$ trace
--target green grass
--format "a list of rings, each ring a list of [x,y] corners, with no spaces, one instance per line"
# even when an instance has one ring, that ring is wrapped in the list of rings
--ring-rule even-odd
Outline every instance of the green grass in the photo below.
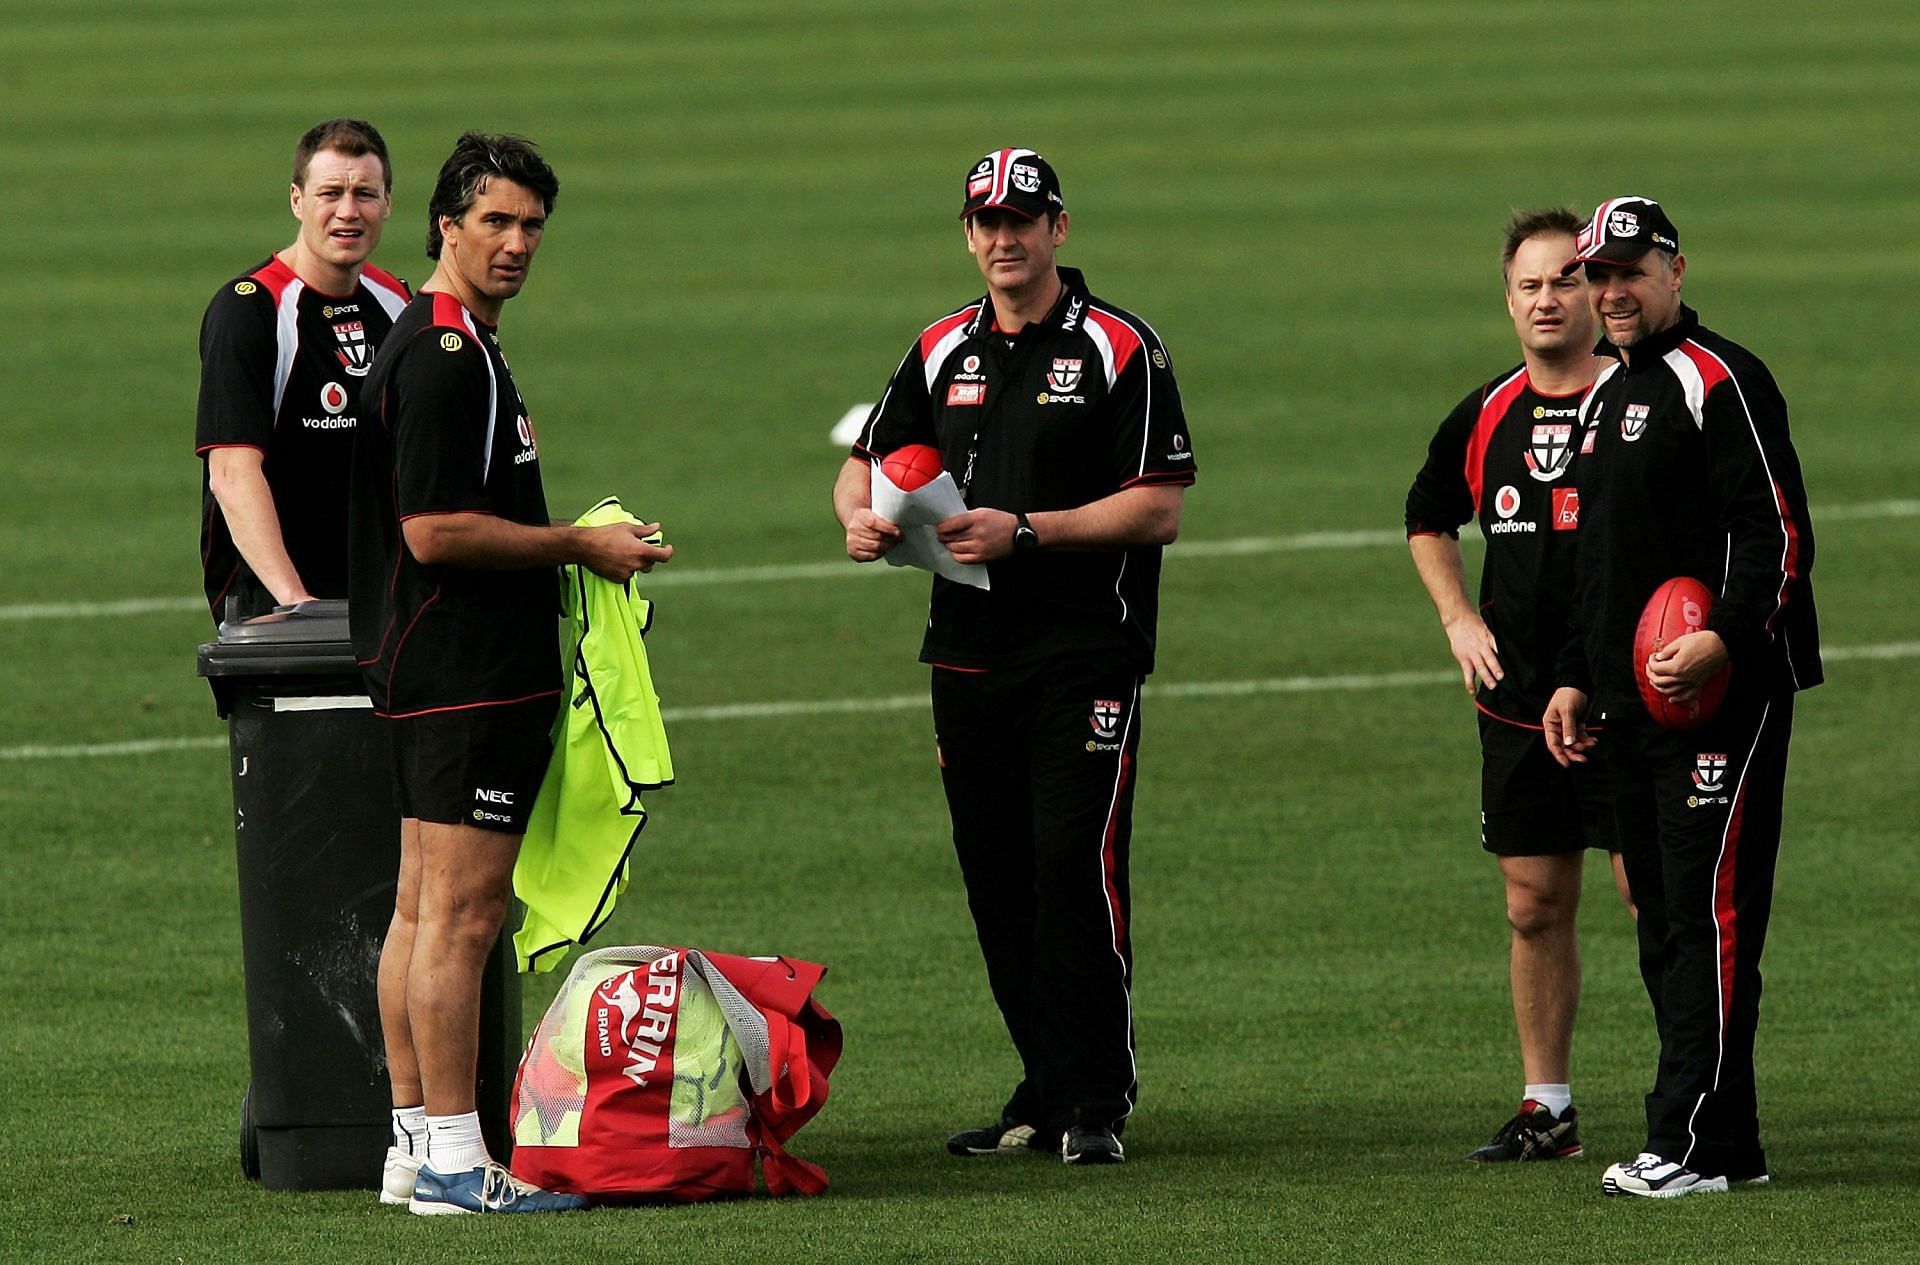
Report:
[[[1914,343],[1911,120],[1920,114],[1920,21],[1904,3],[1722,3],[1594,11],[1519,2],[964,6],[762,3],[415,7],[345,13],[180,3],[11,6],[0,26],[8,258],[0,443],[13,477],[0,531],[0,605],[197,593],[192,425],[198,316],[220,282],[291,238],[281,173],[299,129],[337,111],[371,116],[395,146],[397,211],[377,260],[418,283],[424,194],[457,130],[510,127],[542,141],[564,185],[536,276],[503,330],[539,427],[556,512],[614,493],[667,523],[683,573],[837,558],[827,425],[881,387],[919,323],[978,292],[952,217],[959,174],[990,145],[1031,143],[1060,168],[1075,221],[1066,254],[1101,294],[1149,316],[1174,353],[1201,464],[1186,540],[1391,528],[1433,425],[1469,386],[1516,359],[1495,286],[1497,234],[1508,207],[1645,192],[1674,212],[1690,255],[1688,294],[1708,323],[1763,355],[1786,390],[1815,508],[1822,627],[1834,648],[1915,641],[1913,517],[1821,518],[1819,509],[1914,497],[1920,460],[1903,358]],[[1840,659],[1799,709],[1758,1061],[1773,1188],[1665,1207],[1600,1199],[1599,1165],[1634,1151],[1655,1046],[1626,921],[1599,866],[1587,882],[1585,1002],[1574,1059],[1591,1162],[1483,1173],[1458,1162],[1509,1111],[1517,1085],[1497,874],[1475,842],[1473,719],[1449,688],[1149,699],[1134,859],[1142,1100],[1121,1171],[950,1161],[938,1140],[997,1104],[1013,1072],[967,925],[923,712],[676,724],[677,787],[654,796],[642,871],[603,939],[804,955],[833,967],[821,995],[848,1028],[832,1102],[795,1144],[834,1178],[825,1199],[625,1211],[507,1225],[427,1223],[372,1206],[370,1194],[266,1194],[240,1177],[233,1133],[247,1069],[226,764],[216,749],[121,758],[0,760],[0,812],[15,873],[0,895],[1,1258],[8,1261],[1337,1260],[1911,1260],[1920,1250],[1912,1139],[1912,775],[1920,685],[1910,658]],[[1166,564],[1160,684],[1446,669],[1444,643],[1398,547],[1181,557]],[[829,580],[661,585],[653,655],[668,706],[914,693],[923,584],[848,571]],[[190,660],[205,618],[182,611],[112,619],[0,620],[10,677],[0,748],[220,734]],[[553,985],[528,984],[529,1023]]]

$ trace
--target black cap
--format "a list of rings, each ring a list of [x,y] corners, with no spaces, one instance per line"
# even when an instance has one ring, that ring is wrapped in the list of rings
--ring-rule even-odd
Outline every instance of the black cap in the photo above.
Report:
[[[1032,149],[1007,148],[990,152],[971,168],[965,179],[965,196],[960,218],[965,219],[987,208],[1003,208],[1031,220],[1064,210],[1059,181],[1050,164]]]
[[[1625,264],[1638,260],[1652,249],[1661,249],[1671,255],[1679,252],[1678,231],[1657,201],[1637,196],[1622,196],[1604,201],[1595,210],[1592,218],[1578,235],[1576,256],[1561,269],[1564,276],[1590,261],[1612,264]]]

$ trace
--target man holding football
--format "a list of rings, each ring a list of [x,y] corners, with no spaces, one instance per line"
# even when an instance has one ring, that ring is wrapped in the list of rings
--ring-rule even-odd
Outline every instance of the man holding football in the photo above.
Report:
[[[1578,406],[1607,360],[1592,354],[1596,328],[1583,276],[1563,273],[1582,221],[1566,207],[1516,213],[1508,225],[1502,258],[1506,300],[1524,362],[1470,392],[1442,423],[1406,499],[1406,529],[1413,558],[1480,715],[1482,845],[1499,859],[1511,929],[1510,980],[1525,1081],[1519,1110],[1470,1161],[1539,1161],[1579,1156],[1582,1150],[1570,1083],[1570,1052],[1582,976],[1575,926],[1586,849],[1607,849],[1625,895],[1604,765],[1596,758],[1568,769],[1556,765],[1537,738],[1559,648],[1566,638],[1578,504],[1570,471]],[[1476,517],[1487,548],[1477,605],[1468,595],[1457,530]]]
[[[1657,202],[1628,195],[1599,204],[1566,270],[1584,269],[1605,339],[1620,361],[1602,371],[1580,412],[1580,452],[1574,467],[1580,505],[1574,619],[1542,725],[1550,752],[1563,766],[1588,762],[1596,740],[1587,721],[1603,719],[1619,837],[1638,917],[1641,968],[1662,1047],[1640,1155],[1606,1170],[1602,1187],[1608,1195],[1669,1197],[1770,1180],[1759,1132],[1753,1054],[1761,984],[1758,966],[1770,912],[1794,695],[1823,680],[1812,588],[1814,540],[1784,400],[1764,364],[1749,351],[1703,327],[1681,296],[1687,266],[1674,224]],[[1639,654],[1637,626],[1650,595],[1676,575],[1698,579],[1714,597],[1705,628]],[[1638,677],[1671,702],[1689,704],[1724,670],[1732,674],[1723,703],[1695,729],[1663,729],[1640,700]]]
[[[909,443],[935,445],[970,508],[937,525],[939,538],[957,562],[986,565],[990,590],[935,577],[921,660],[931,666],[936,746],[958,855],[992,992],[1022,1063],[1023,1076],[994,1124],[957,1133],[946,1144],[958,1156],[1042,1150],[1075,1164],[1122,1162],[1121,1134],[1136,1100],[1128,863],[1143,678],[1153,669],[1161,547],[1175,538],[1195,462],[1167,351],[1144,321],[1091,295],[1080,272],[1054,263],[1070,227],[1056,173],[1034,150],[1009,148],[987,154],[967,172],[961,216],[966,243],[987,282],[987,294],[930,324],[912,344],[836,480],[834,503],[853,560],[873,562],[900,540],[900,529],[871,510],[871,465]]]

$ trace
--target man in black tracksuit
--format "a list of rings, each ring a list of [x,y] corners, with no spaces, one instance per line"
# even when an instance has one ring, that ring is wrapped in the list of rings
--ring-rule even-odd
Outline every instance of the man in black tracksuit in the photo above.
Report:
[[[1560,660],[1558,688],[1542,718],[1548,744],[1561,763],[1578,762],[1596,739],[1584,729],[1588,711],[1605,722],[1620,841],[1636,906],[1642,973],[1653,1004],[1662,1050],[1641,1155],[1607,1170],[1602,1185],[1608,1195],[1673,1196],[1768,1180],[1757,1117],[1753,1054],[1761,983],[1758,969],[1770,908],[1794,695],[1823,679],[1810,575],[1815,545],[1784,401],[1766,367],[1747,350],[1705,329],[1680,299],[1686,264],[1674,225],[1655,201],[1627,196],[1602,203],[1583,232],[1572,268],[1584,265],[1604,333],[1621,363],[1602,372],[1582,411],[1574,634]],[[1701,581],[1715,597],[1705,630],[1675,639],[1644,663],[1634,662],[1635,626],[1658,585],[1681,574]],[[1730,687],[1718,711],[1700,728],[1677,732],[1656,726],[1638,697],[1637,674],[1674,703],[1685,704],[1729,664]]]
[[[906,444],[934,444],[970,508],[938,525],[939,537],[957,562],[986,564],[990,591],[936,577],[921,660],[931,665],[936,740],[957,850],[993,993],[1022,1062],[1023,1076],[996,1124],[956,1134],[947,1145],[958,1156],[1028,1149],[1056,1151],[1069,1163],[1113,1163],[1125,1158],[1119,1137],[1135,1101],[1128,854],[1138,746],[1140,685],[1153,666],[1161,546],[1173,540],[1195,463],[1166,349],[1145,322],[1090,295],[1080,273],[1053,262],[1070,226],[1053,169],[1031,149],[988,153],[968,173],[962,214],[968,245],[989,285],[989,294],[929,325],[909,350],[843,467],[833,494],[851,558],[873,562],[900,540],[900,529],[871,510],[872,463]]]

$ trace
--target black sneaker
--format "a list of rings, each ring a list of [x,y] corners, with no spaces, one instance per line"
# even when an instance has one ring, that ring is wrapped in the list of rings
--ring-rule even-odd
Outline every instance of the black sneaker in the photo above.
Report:
[[[1521,1105],[1518,1113],[1498,1131],[1490,1143],[1470,1153],[1468,1159],[1474,1162],[1540,1161],[1580,1157],[1584,1149],[1577,1131],[1577,1110],[1571,1105],[1558,1117],[1532,1099],[1526,1099]]]
[[[1063,1136],[1061,1151],[1063,1161],[1068,1164],[1100,1164],[1123,1163],[1126,1157],[1121,1142],[1111,1130],[1103,1127],[1076,1124],[1069,1127]]]
[[[1002,1120],[999,1124],[962,1131],[951,1136],[947,1141],[947,1151],[956,1156],[967,1156],[1001,1154],[1021,1150],[1032,1149],[1036,1131],[1033,1126]]]

